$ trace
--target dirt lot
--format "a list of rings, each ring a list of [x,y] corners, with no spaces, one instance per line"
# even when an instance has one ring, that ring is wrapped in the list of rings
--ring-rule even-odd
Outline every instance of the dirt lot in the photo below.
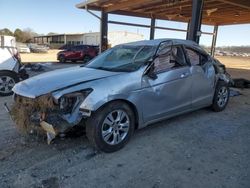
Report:
[[[246,69],[250,70],[250,58],[248,57],[238,57],[222,56],[217,56],[219,57],[215,57],[218,59],[229,68]]]
[[[21,54],[21,59],[23,63],[25,63],[30,62],[28,63],[35,62],[33,63],[38,62],[57,62],[57,53],[61,50],[49,50],[48,53],[21,53],[20,56]]]
[[[250,80],[250,58],[242,57],[234,57],[220,56],[218,57],[217,57],[222,63],[226,65],[228,72],[235,78],[245,78]]]
[[[28,141],[19,135],[9,117],[2,107],[0,110],[0,115],[1,119],[0,128],[0,187],[54,187],[135,187],[156,188],[160,187],[191,188],[196,187],[209,188],[213,187],[224,188],[247,188],[250,184],[250,120],[249,112],[250,110],[250,89],[240,90],[242,95],[230,98],[229,104],[225,111],[218,113],[213,112],[208,109],[203,109],[164,121],[152,125],[136,132],[134,136],[125,148],[113,154],[95,153],[91,147],[85,135],[77,137],[73,136],[62,139],[57,138],[52,145],[47,145],[45,141],[37,140]],[[0,99],[0,106],[3,106],[4,102],[11,103],[13,97],[5,97]],[[59,64],[55,68],[60,68],[63,66]],[[248,70],[245,69],[246,74]]]
[[[0,112],[1,119],[0,128],[0,187],[77,187],[81,186],[86,187],[143,187],[147,188],[168,187],[180,187],[191,188],[196,187],[247,188],[250,184],[250,118],[249,114],[250,106],[250,90],[243,90],[241,96],[231,98],[228,108],[224,111],[219,113],[212,112],[208,109],[204,109],[155,124],[144,129],[137,131],[132,139],[126,147],[120,151],[110,154],[98,154],[94,153],[85,136],[67,138],[63,140],[58,139],[51,145],[46,145],[44,140],[44,142],[37,140],[30,142],[25,141],[17,132],[3,108]],[[4,97],[0,102],[1,107],[4,102],[10,102],[12,97]]]

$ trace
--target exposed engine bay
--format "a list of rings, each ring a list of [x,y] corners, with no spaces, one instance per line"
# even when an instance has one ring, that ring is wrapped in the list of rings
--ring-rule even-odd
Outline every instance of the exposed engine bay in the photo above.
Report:
[[[57,101],[49,94],[38,97],[34,99],[29,98],[17,95],[14,96],[15,102],[10,112],[13,120],[20,131],[20,132],[24,133],[47,134],[48,142],[49,143],[54,139],[56,135],[60,134],[65,132],[80,122],[83,116],[79,110],[80,105],[83,100],[83,93],[71,93],[63,96]]]

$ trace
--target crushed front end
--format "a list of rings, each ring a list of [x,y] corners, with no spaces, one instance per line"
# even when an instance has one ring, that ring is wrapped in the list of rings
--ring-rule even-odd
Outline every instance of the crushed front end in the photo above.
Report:
[[[47,135],[48,144],[59,134],[65,132],[74,126],[80,123],[83,117],[79,109],[81,104],[85,97],[83,93],[79,92],[74,92],[76,93],[67,94],[63,96],[57,100],[50,94],[43,95],[36,98],[29,98],[25,97],[15,94],[14,97],[15,102],[12,107],[10,112],[11,116],[17,127],[21,132],[26,134],[33,133],[41,135]]]
[[[230,74],[227,72],[226,68],[227,67],[218,60],[214,58],[213,60],[213,64],[215,69],[215,72],[217,76],[217,80],[215,81],[220,80],[222,80],[230,86],[234,85],[234,83],[233,79],[232,79]]]

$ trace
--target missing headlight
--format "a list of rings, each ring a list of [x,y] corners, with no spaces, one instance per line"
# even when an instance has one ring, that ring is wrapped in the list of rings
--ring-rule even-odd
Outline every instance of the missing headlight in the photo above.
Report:
[[[61,111],[65,114],[70,113],[74,110],[75,106],[76,106],[84,100],[92,91],[92,89],[88,89],[86,90],[85,90],[77,92],[64,95],[58,100],[59,107]]]
[[[60,98],[59,101],[59,106],[60,110],[64,113],[71,113],[72,110],[77,99],[75,96],[70,97],[69,95],[69,97],[65,96],[64,96]]]

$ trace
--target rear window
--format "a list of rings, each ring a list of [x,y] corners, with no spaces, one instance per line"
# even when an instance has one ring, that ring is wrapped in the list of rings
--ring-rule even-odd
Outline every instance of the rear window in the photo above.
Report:
[[[191,49],[187,48],[186,50],[188,58],[192,66],[193,65],[200,65],[200,55],[195,51]]]
[[[192,66],[193,65],[201,65],[205,64],[208,60],[209,59],[208,56],[207,56],[196,51],[192,49],[188,48],[186,48],[187,56]]]

